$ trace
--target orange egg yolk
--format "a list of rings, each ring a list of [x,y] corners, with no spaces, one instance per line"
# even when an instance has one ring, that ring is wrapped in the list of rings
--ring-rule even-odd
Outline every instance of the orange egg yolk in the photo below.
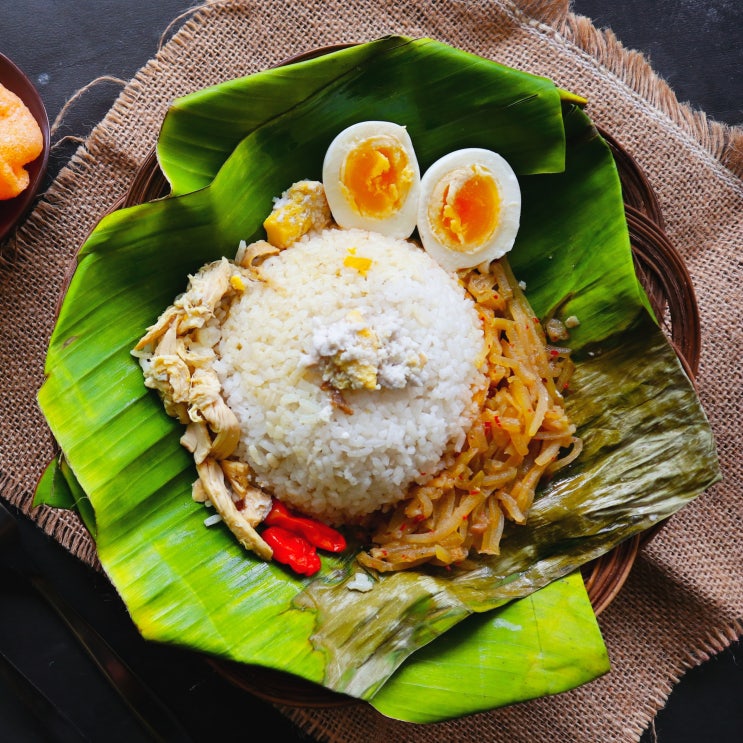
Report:
[[[474,167],[460,169],[451,173],[437,185],[429,211],[429,217],[434,233],[441,243],[458,252],[468,252],[481,246],[492,237],[498,225],[500,206],[500,197],[497,184],[489,173],[481,168]]]
[[[392,137],[379,137],[366,140],[355,146],[346,156],[341,174],[341,181],[349,204],[361,215],[382,219],[390,216],[399,210],[407,195],[413,180],[413,175],[406,152]]]

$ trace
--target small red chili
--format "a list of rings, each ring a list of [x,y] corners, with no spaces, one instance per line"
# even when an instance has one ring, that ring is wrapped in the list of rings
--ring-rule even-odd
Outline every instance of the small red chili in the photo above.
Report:
[[[287,565],[298,574],[310,576],[318,572],[321,567],[321,561],[314,547],[304,538],[279,526],[271,526],[263,531],[262,536],[273,551],[273,557],[277,562]]]
[[[271,510],[263,522],[268,526],[277,526],[299,535],[316,547],[331,552],[341,552],[346,549],[346,540],[340,532],[323,523],[307,517],[299,516],[293,513],[280,501],[274,500]]]

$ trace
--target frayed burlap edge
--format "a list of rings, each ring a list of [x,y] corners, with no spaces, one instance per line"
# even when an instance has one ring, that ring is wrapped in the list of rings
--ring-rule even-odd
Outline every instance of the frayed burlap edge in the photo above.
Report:
[[[598,29],[590,18],[571,12],[572,3],[567,0],[514,0],[509,3],[517,15],[522,16],[527,23],[538,24],[541,31],[558,35],[590,57],[607,71],[623,81],[627,86],[668,117],[711,155],[738,178],[743,178],[743,126],[731,126],[714,120],[688,104],[680,102],[674,91],[652,67],[643,53],[626,48],[611,29]]]
[[[45,534],[61,545],[78,559],[98,572],[102,572],[102,567],[98,558],[94,543],[78,515],[71,511],[65,511],[45,506],[34,507],[28,497],[28,491],[8,476],[0,477],[0,491],[6,500],[18,508],[20,512],[30,517],[42,529]]]

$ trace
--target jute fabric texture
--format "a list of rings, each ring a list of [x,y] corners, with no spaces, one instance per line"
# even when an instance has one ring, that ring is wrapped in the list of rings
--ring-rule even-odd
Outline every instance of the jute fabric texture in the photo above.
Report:
[[[613,665],[609,674],[574,691],[450,722],[419,726],[386,719],[363,702],[341,709],[281,708],[301,728],[323,741],[530,741],[637,741],[683,672],[729,645],[743,630],[743,460],[740,456],[743,377],[742,229],[743,201],[743,132],[707,120],[703,113],[683,107],[641,56],[622,48],[613,35],[570,13],[568,0],[522,2],[386,0],[311,0],[293,5],[291,14],[279,0],[207,3],[189,12],[157,55],[140,70],[0,254],[0,418],[4,423],[0,454],[0,491],[82,560],[97,565],[95,547],[75,516],[31,505],[35,483],[54,453],[54,444],[35,400],[44,375],[45,350],[53,325],[57,303],[75,253],[102,214],[124,193],[156,137],[163,117],[172,99],[211,84],[258,71],[299,53],[327,45],[371,40],[391,33],[432,37],[494,60],[541,75],[587,98],[589,116],[614,136],[643,168],[659,197],[668,236],[686,262],[694,283],[701,312],[703,351],[697,380],[699,393],[716,435],[724,479],[672,518],[642,552],[623,591],[599,619]]]

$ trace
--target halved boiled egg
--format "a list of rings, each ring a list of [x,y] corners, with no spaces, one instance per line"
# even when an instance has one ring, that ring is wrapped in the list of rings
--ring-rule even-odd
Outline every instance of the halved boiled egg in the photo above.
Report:
[[[353,125],[340,132],[331,143],[325,155],[322,178],[326,196],[333,218],[340,227],[375,231],[394,238],[408,238],[416,227],[420,182],[420,170],[411,139],[405,127],[387,121],[364,121]]]
[[[447,270],[468,268],[500,258],[512,248],[520,224],[521,196],[519,184],[515,174],[505,159],[493,151],[479,148],[468,148],[449,153],[431,165],[422,177],[417,229],[424,249]]]

